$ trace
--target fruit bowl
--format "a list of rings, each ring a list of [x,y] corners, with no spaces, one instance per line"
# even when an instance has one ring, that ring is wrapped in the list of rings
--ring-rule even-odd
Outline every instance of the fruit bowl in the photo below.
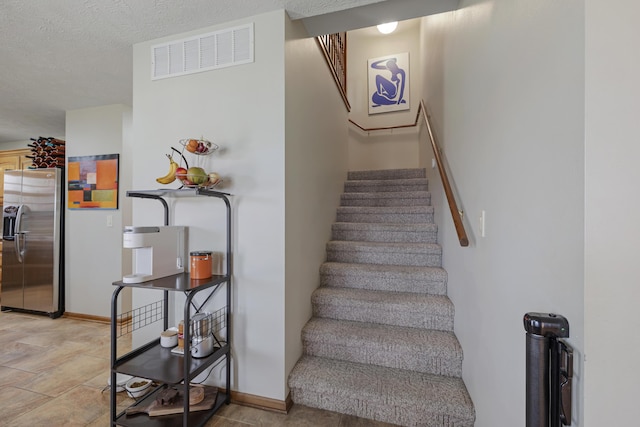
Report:
[[[187,179],[183,179],[182,181],[181,179],[182,185],[183,187],[188,188],[214,188],[216,187],[222,183],[222,179],[216,180],[218,181],[213,182],[210,180],[205,181],[201,184],[195,184]]]
[[[213,172],[207,173],[202,167],[192,167],[188,169],[180,168],[177,169],[175,176],[184,186],[191,188],[203,187],[206,188],[212,188],[220,182],[221,178],[217,173]]]
[[[221,184],[222,180],[220,179],[214,182],[213,183],[210,179],[206,181],[201,184],[194,184],[193,182],[186,180],[182,180],[182,186],[186,188],[214,188]]]
[[[186,150],[194,154],[199,155],[208,155],[216,151],[219,147],[218,145],[210,141],[202,139],[182,139],[178,141]]]

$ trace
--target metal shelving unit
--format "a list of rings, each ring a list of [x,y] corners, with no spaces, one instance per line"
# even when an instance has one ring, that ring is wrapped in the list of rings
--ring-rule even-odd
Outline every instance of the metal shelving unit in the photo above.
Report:
[[[145,282],[132,284],[119,281],[113,283],[116,288],[112,296],[111,319],[111,384],[116,385],[116,375],[120,373],[150,379],[159,384],[157,388],[138,400],[133,406],[145,407],[154,401],[157,394],[166,386],[182,386],[182,394],[184,401],[183,413],[179,414],[151,417],[145,414],[127,415],[125,411],[117,413],[116,396],[116,387],[112,386],[110,391],[111,403],[111,426],[176,426],[181,422],[183,426],[203,426],[223,404],[230,404],[230,344],[231,330],[230,325],[231,289],[231,208],[227,193],[206,189],[198,188],[194,189],[135,191],[126,192],[128,197],[153,199],[161,202],[164,208],[164,216],[165,226],[169,223],[168,205],[165,198],[170,197],[190,197],[203,196],[221,199],[225,203],[227,216],[226,274],[215,275],[208,279],[191,279],[189,273],[182,273]],[[123,322],[122,316],[117,313],[117,303],[120,292],[127,287],[163,291],[164,297],[162,307],[164,323],[164,329],[168,329],[168,300],[169,292],[183,292],[186,296],[184,307],[184,334],[185,350],[183,355],[171,354],[171,349],[161,347],[159,338],[151,341],[121,357],[117,358],[117,348],[118,324]],[[211,355],[200,359],[193,358],[189,349],[191,339],[190,320],[192,316],[200,312],[215,293],[222,289],[226,289],[226,306],[222,314],[227,340],[222,342],[214,333],[216,343],[215,350]],[[226,360],[226,381],[224,393],[219,389],[214,405],[210,410],[193,412],[189,412],[189,385],[191,381],[209,367],[223,358]],[[204,292],[206,297],[200,305],[196,304],[193,297]]]

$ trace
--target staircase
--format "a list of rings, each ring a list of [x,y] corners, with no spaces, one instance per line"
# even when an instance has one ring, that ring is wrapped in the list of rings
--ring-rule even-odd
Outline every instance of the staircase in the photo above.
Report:
[[[462,349],[453,332],[454,307],[446,295],[446,273],[441,267],[441,248],[437,243],[437,233],[424,169],[391,170],[349,172],[332,232],[332,240],[327,245],[327,262],[320,267],[321,285],[312,296],[313,316],[302,330],[303,355],[289,375],[289,385],[294,403],[404,426],[472,427],[475,419],[473,404],[461,378]]]

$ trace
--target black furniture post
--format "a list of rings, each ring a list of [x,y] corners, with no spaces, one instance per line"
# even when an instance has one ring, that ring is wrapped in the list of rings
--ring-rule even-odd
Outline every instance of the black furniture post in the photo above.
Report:
[[[560,427],[561,423],[565,425],[570,425],[571,419],[571,397],[572,353],[571,348],[557,338],[569,338],[569,322],[562,316],[551,313],[532,313],[526,313],[523,320],[526,333],[526,427]]]

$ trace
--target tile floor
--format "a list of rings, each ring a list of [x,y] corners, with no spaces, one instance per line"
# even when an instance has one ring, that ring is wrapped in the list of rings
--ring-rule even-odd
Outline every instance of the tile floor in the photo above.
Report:
[[[52,320],[47,317],[7,312],[0,312],[0,425],[16,427],[74,427],[78,426],[109,427],[109,392],[104,390],[109,373],[110,331],[109,325],[103,323],[63,318]],[[295,405],[287,415],[232,404],[224,407],[207,423],[207,427],[288,426],[298,426],[381,427],[390,425],[331,412]],[[123,409],[133,401],[123,393],[119,393],[119,404]],[[124,348],[124,342],[117,345]]]

